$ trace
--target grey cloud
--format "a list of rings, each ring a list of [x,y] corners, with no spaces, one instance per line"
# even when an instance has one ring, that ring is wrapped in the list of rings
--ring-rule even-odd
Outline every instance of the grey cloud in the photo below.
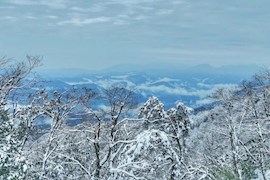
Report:
[[[68,0],[6,0],[6,2],[16,5],[40,5],[47,6],[51,8],[55,8],[57,9],[61,8],[65,8],[68,2]]]
[[[70,24],[71,25],[80,26],[92,24],[101,23],[110,22],[111,20],[111,18],[107,17],[98,17],[94,18],[73,18],[69,20],[61,21],[56,24],[61,25],[66,25]]]

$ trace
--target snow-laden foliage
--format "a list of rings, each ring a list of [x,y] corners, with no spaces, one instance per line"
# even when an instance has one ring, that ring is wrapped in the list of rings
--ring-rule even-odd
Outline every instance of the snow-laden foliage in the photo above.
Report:
[[[159,124],[161,120],[162,120],[165,118],[166,114],[164,110],[164,105],[159,101],[157,97],[150,97],[146,103],[140,108],[139,113],[139,118],[141,118],[145,120],[145,125],[147,126],[150,124]]]
[[[179,177],[180,174],[177,170],[176,166],[180,164],[180,160],[177,154],[174,150],[168,136],[165,132],[158,130],[151,129],[153,130],[146,130],[142,132],[135,137],[134,142],[130,143],[124,148],[121,162],[116,169],[112,169],[117,173],[114,178],[117,179],[125,179],[128,177],[144,178],[148,179],[151,178],[156,177],[156,179],[167,179]]]
[[[31,131],[31,126],[33,114],[27,114],[32,107],[22,107],[18,105],[18,102],[14,102],[10,101],[10,97],[15,98],[14,92],[22,89],[30,84],[25,84],[24,79],[31,71],[34,68],[39,65],[39,59],[35,57],[26,57],[29,59],[27,63],[8,64],[9,60],[1,59],[0,62],[1,67],[0,68],[0,179],[24,179],[27,175],[27,170],[29,169],[28,158],[28,154],[24,150],[26,142],[27,141]]]
[[[0,170],[1,178],[6,179],[19,179],[23,178],[27,169],[27,164],[25,156],[20,151],[22,141],[19,133],[14,125],[15,122],[7,117],[5,112],[1,112],[2,116],[0,120],[1,121],[0,138]]]
[[[205,180],[212,179],[223,180],[270,179],[270,130],[270,74],[268,70],[257,75],[250,81],[245,81],[235,89],[219,89],[211,96],[216,105],[211,109],[197,112],[181,103],[172,108],[166,109],[157,97],[150,97],[148,101],[139,108],[138,117],[130,117],[128,112],[136,107],[136,98],[131,90],[122,87],[114,86],[106,90],[101,94],[97,94],[90,89],[82,88],[67,89],[63,92],[49,91],[43,88],[32,88],[33,81],[26,78],[39,63],[38,58],[28,57],[28,63],[16,63],[11,66],[4,60],[0,60],[0,179],[57,179],[61,180],[74,179],[107,179],[111,180],[142,179],[153,179],[157,180],[170,179]],[[93,109],[92,104],[100,100],[109,108],[103,109]],[[70,123],[74,118],[82,123],[75,125]],[[24,89],[29,89],[30,95],[21,93]],[[40,121],[48,122],[40,125]]]

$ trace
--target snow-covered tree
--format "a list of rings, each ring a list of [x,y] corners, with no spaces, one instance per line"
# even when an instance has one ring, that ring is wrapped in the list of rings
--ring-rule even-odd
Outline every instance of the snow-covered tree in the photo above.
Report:
[[[27,139],[30,135],[31,129],[33,127],[32,120],[27,113],[29,108],[19,103],[22,103],[22,101],[19,102],[15,101],[18,91],[22,90],[25,88],[29,88],[30,83],[26,82],[26,77],[30,74],[32,70],[40,64],[40,59],[37,57],[33,57],[27,56],[27,62],[16,63],[10,64],[10,60],[1,59],[0,62],[1,67],[0,68],[0,179],[22,179],[26,177],[27,171],[29,167],[28,163],[27,154],[24,150],[25,150],[25,144]]]
[[[33,176],[45,178],[55,178],[61,176],[62,171],[58,171],[59,166],[62,165],[61,161],[64,163],[66,159],[71,160],[67,157],[73,158],[73,162],[75,157],[71,157],[64,151],[65,149],[64,144],[62,144],[68,135],[67,120],[73,116],[79,114],[83,109],[83,104],[88,102],[95,94],[91,91],[87,89],[72,89],[62,92],[53,91],[52,93],[46,92],[43,88],[34,95],[34,102],[32,106],[40,111],[43,118],[49,121],[49,127],[40,130],[43,130],[39,133],[42,135],[39,139],[41,138],[42,142],[36,141],[33,147],[38,149],[32,149],[38,152],[32,162],[35,167],[32,172]]]
[[[172,131],[173,137],[177,143],[179,153],[183,155],[183,154],[186,150],[186,139],[189,134],[190,128],[191,122],[190,124],[189,114],[191,110],[190,108],[184,107],[186,106],[182,103],[178,103],[176,107],[177,108],[172,108],[167,111],[167,116],[169,120],[169,124],[168,128],[171,133]]]
[[[240,86],[234,89],[219,89],[212,96],[216,103],[212,109],[194,113],[191,108],[187,107],[182,103],[178,103],[176,107],[165,109],[161,101],[156,97],[151,97],[139,108],[138,117],[134,117],[128,112],[136,107],[136,98],[132,91],[120,86],[114,86],[98,94],[90,89],[74,87],[61,92],[40,88],[36,91],[31,87],[33,78],[28,78],[34,68],[40,64],[39,57],[28,57],[28,62],[9,64],[8,60],[0,59],[0,179],[105,179],[171,179],[198,179],[202,180],[219,179],[269,179],[270,169],[270,133],[269,129],[270,85],[270,74],[268,70],[256,75],[252,80],[243,82]],[[69,124],[72,118],[79,119],[81,123],[74,125]],[[98,102],[102,102],[105,107],[104,109],[92,105]],[[49,124],[40,126],[37,122],[43,120]]]
[[[144,105],[140,108],[138,118],[142,118],[144,121],[144,125],[146,129],[157,128],[161,125],[161,126],[164,125],[163,121],[166,116],[166,112],[165,112],[163,103],[161,103],[157,97],[150,97]]]

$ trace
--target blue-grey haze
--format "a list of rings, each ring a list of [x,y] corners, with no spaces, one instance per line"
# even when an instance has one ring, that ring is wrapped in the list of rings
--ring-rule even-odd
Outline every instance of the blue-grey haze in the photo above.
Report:
[[[270,49],[270,0],[264,0],[135,0],[16,0],[1,0],[0,5],[0,56],[6,56],[24,60],[26,54],[43,56],[44,68],[66,68],[103,69],[121,64],[141,65],[176,64],[194,65],[199,64],[210,64],[215,66],[231,64],[248,64],[269,65]]]

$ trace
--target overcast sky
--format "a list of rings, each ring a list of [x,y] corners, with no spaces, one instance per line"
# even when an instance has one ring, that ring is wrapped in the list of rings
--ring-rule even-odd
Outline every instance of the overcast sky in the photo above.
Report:
[[[69,68],[102,69],[121,64],[140,64],[163,63],[192,65],[208,63],[212,65],[235,64],[248,64],[269,65],[270,60],[270,0],[265,0],[136,0],[0,0],[0,56],[6,56],[24,60],[25,55],[43,55],[43,63],[45,68]]]

